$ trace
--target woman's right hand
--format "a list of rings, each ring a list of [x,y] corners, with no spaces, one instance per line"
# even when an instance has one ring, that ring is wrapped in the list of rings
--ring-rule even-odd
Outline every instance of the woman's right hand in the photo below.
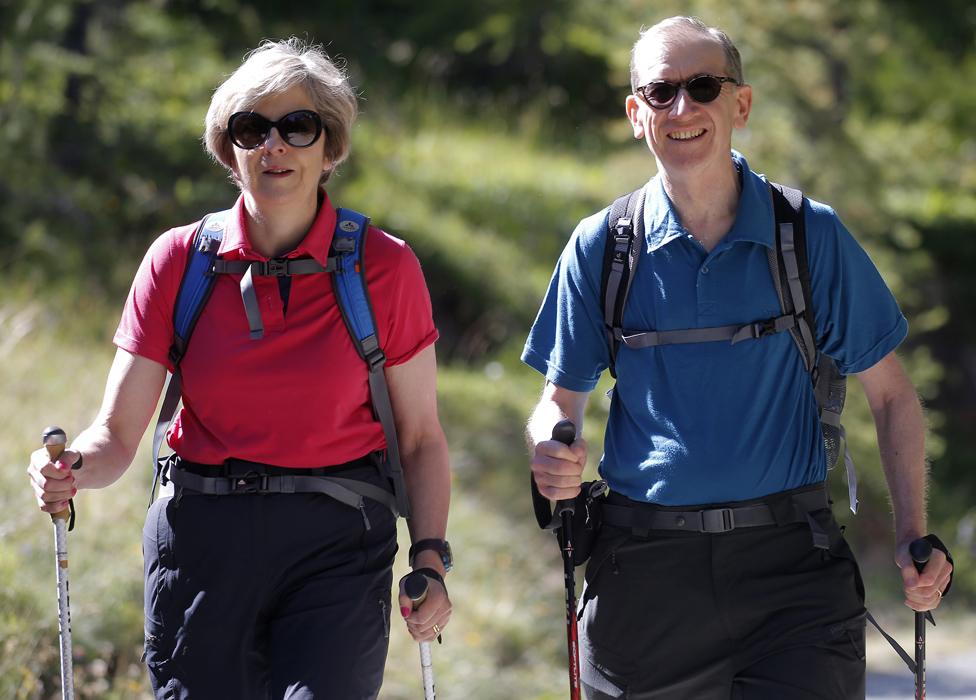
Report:
[[[74,475],[71,468],[81,457],[80,453],[66,449],[53,463],[46,448],[42,447],[32,453],[27,471],[40,510],[50,513],[56,513],[68,508],[68,502],[77,492]]]

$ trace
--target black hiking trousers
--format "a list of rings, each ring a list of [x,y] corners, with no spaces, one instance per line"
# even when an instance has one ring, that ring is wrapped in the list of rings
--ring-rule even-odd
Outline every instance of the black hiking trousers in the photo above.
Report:
[[[741,528],[718,534],[652,531],[645,538],[605,523],[587,566],[583,593],[580,644],[582,682],[588,699],[624,698],[632,700],[860,700],[865,697],[865,616],[863,583],[855,560],[829,509],[812,514],[830,540],[830,550],[814,548],[811,527],[806,524]]]
[[[210,496],[184,493],[182,497],[161,498],[151,505],[144,528],[146,661],[156,700],[272,700],[373,699],[379,694],[388,647],[393,563],[397,549],[395,517],[386,506],[365,498],[365,513],[322,494],[249,494]],[[375,483],[380,486],[382,479],[376,472]]]

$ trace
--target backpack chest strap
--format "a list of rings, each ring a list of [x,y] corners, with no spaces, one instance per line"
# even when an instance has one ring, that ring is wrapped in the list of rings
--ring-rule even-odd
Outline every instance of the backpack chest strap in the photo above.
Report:
[[[745,340],[755,340],[777,333],[788,331],[796,325],[796,318],[792,315],[783,315],[773,318],[742,325],[731,325],[712,327],[661,331],[621,332],[619,340],[629,348],[636,349],[666,345],[709,342],[729,342],[733,345]]]
[[[313,259],[287,259],[275,258],[266,261],[226,260],[215,260],[210,274],[243,274],[240,283],[241,295],[249,325],[250,340],[259,340],[263,338],[264,328],[254,284],[254,276],[289,277],[295,275],[331,272],[337,268],[335,258],[329,258],[325,267]]]

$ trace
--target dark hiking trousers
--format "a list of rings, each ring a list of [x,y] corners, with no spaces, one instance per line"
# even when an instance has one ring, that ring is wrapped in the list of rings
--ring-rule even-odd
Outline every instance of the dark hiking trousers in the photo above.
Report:
[[[150,509],[144,530],[146,663],[157,700],[266,700],[357,699],[375,698],[379,692],[388,648],[393,562],[397,547],[395,518],[387,507],[366,498],[365,513],[321,494],[295,494],[206,496],[185,494],[180,498],[159,499]]]
[[[856,562],[829,510],[812,514],[830,539],[830,551],[814,547],[809,524],[741,528],[719,534],[652,531],[645,538],[605,524],[587,566],[580,640],[582,682],[588,699],[623,698],[634,700],[863,700],[865,693],[865,666],[863,586]]]

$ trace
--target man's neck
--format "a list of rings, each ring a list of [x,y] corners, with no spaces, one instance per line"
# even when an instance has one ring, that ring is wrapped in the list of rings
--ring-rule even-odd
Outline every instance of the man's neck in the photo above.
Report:
[[[663,186],[679,216],[682,226],[691,233],[709,252],[717,245],[731,228],[735,220],[740,192],[740,178],[735,166],[730,159],[727,167],[677,179],[661,169]]]
[[[294,249],[304,238],[317,216],[318,202],[317,198],[308,203],[301,205],[291,202],[259,205],[254,199],[245,194],[245,208],[247,219],[249,240],[254,249],[261,254],[269,258],[281,256]]]

